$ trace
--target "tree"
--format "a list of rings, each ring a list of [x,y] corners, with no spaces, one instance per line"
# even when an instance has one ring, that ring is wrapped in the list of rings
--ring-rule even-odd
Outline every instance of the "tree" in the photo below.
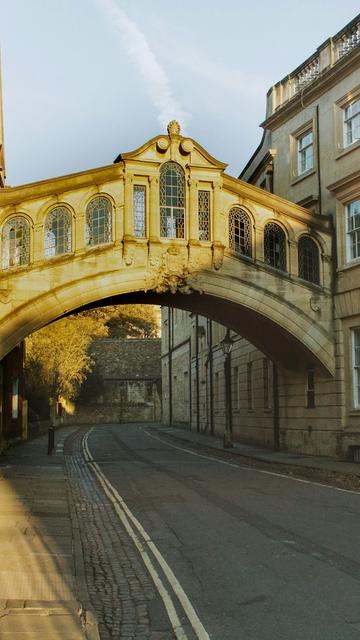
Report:
[[[98,308],[61,319],[29,336],[26,341],[26,362],[25,369],[27,392],[30,406],[43,416],[47,410],[50,397],[57,401],[60,397],[71,401],[77,396],[82,384],[92,370],[94,363],[89,351],[93,338],[108,336],[122,338],[150,338],[159,336],[159,309],[153,306],[131,305],[119,305]]]

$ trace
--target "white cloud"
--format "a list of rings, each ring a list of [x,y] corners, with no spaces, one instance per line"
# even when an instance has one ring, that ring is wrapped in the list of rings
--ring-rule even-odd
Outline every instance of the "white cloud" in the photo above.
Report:
[[[118,6],[116,0],[96,0],[97,4],[106,16],[114,29],[121,37],[126,53],[140,72],[151,100],[158,112],[158,121],[163,129],[171,119],[177,119],[184,129],[189,114],[183,110],[173,94],[167,74],[157,59],[144,34],[139,28],[134,21],[130,19],[123,9]]]

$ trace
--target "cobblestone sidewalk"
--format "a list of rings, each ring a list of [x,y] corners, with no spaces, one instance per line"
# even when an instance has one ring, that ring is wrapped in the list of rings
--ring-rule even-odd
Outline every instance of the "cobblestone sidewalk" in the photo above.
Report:
[[[98,620],[101,640],[115,638],[123,640],[173,640],[174,635],[170,628],[164,607],[134,545],[125,531],[120,525],[111,503],[106,497],[82,456],[81,445],[82,438],[88,429],[83,428],[68,439],[65,446],[66,465],[83,549],[85,576],[91,603]]]

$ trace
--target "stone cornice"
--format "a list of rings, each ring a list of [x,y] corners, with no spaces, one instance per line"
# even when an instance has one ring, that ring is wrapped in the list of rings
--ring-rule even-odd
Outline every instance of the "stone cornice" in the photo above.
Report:
[[[260,126],[266,129],[274,130],[293,116],[336,84],[345,76],[350,74],[353,71],[359,68],[360,62],[360,45],[336,62],[334,65],[327,68],[312,82],[307,85],[293,97],[279,106],[275,112],[264,121]]]

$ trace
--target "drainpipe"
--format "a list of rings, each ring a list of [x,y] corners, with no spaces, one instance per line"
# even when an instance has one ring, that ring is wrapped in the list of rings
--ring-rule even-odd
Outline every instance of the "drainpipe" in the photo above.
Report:
[[[318,188],[318,194],[319,210],[319,214],[322,215],[322,199],[321,178],[321,174],[320,151],[320,141],[319,118],[319,107],[320,106],[316,105],[316,124],[317,136],[316,135],[317,142],[317,166]]]
[[[195,319],[195,330],[196,334],[195,347],[195,352],[196,374],[196,428],[197,432],[200,432],[200,408],[199,385],[199,350],[198,337],[199,321],[198,314],[196,314]]]
[[[172,333],[171,329],[172,317],[172,311],[170,307],[168,307],[168,365],[169,387],[169,424],[172,425]]]
[[[279,399],[278,376],[278,371],[277,367],[273,362],[273,432],[274,450],[280,450],[280,431],[279,408]]]
[[[210,430],[212,435],[214,435],[214,405],[213,382],[213,351],[212,347],[213,337],[213,332],[212,321],[210,318],[208,327],[209,329],[208,333],[209,347],[209,368],[210,390]]]

